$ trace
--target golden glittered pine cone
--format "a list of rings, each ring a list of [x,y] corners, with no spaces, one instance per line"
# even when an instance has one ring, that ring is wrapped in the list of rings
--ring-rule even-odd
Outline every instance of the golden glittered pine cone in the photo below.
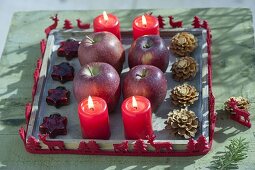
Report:
[[[173,53],[181,57],[188,55],[194,51],[197,46],[197,40],[195,36],[194,35],[187,32],[180,32],[182,33],[178,33],[173,37],[172,38],[170,44],[170,48]]]
[[[250,107],[250,103],[249,100],[243,97],[239,96],[239,97],[231,97],[224,103],[225,107],[225,110],[231,112],[234,110],[230,107],[229,106],[228,102],[229,103],[231,99],[232,98],[237,102],[237,107],[240,109],[244,109],[242,110],[248,111],[249,107]]]
[[[183,84],[175,87],[174,88],[171,92],[171,96],[172,102],[174,105],[184,106],[188,106],[192,104],[197,100],[198,100],[199,93],[197,91],[195,87],[187,84]]]
[[[195,76],[197,72],[197,64],[195,59],[191,57],[186,56],[181,58],[173,64],[171,69],[173,77],[176,81],[182,81],[189,80],[195,77]]]
[[[194,137],[197,131],[198,125],[198,119],[196,115],[193,111],[185,109],[182,109],[178,110],[174,110],[171,112],[169,112],[167,121],[164,123],[167,124],[165,128],[171,131],[169,132],[172,133],[176,135],[182,136],[187,139],[191,137]]]

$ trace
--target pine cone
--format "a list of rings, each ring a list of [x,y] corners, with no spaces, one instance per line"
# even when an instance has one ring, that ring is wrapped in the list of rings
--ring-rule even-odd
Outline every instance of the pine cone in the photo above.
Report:
[[[197,91],[195,87],[187,84],[183,84],[183,85],[176,86],[171,92],[171,96],[172,102],[174,105],[187,106],[191,105],[192,104],[197,100],[198,100],[199,93]]]
[[[173,112],[169,112],[167,121],[164,123],[167,124],[165,128],[169,130],[170,130],[170,132],[176,135],[184,136],[187,139],[191,137],[194,137],[197,131],[198,125],[198,119],[194,112],[189,110],[183,109],[179,110],[173,110]]]
[[[182,81],[191,79],[195,77],[197,70],[197,65],[196,60],[191,57],[186,56],[181,58],[176,62],[173,64],[171,69],[173,77],[176,81]]]
[[[231,97],[224,103],[225,107],[225,110],[231,112],[234,110],[230,107],[229,107],[228,103],[229,103],[231,98],[233,98],[237,103],[237,107],[240,109],[244,109],[242,110],[248,111],[248,110],[250,106],[250,102],[245,98],[240,96],[238,97]]]
[[[172,37],[170,45],[170,49],[171,49],[173,53],[181,57],[183,57],[190,54],[190,53],[194,51],[194,50],[197,46],[197,40],[195,36],[194,35],[187,32],[182,32],[177,34],[173,37]]]

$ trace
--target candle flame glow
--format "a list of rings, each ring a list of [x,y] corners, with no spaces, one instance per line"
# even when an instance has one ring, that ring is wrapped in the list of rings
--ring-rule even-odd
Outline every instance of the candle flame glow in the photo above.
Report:
[[[135,108],[139,107],[138,106],[137,102],[134,96],[132,96],[132,106]]]
[[[143,15],[142,16],[142,25],[145,26],[147,25],[146,17]]]
[[[88,99],[88,108],[92,110],[94,109],[94,104],[91,96],[89,96]]]
[[[103,17],[106,22],[109,20],[107,19],[109,19],[107,14],[106,11],[103,11]]]

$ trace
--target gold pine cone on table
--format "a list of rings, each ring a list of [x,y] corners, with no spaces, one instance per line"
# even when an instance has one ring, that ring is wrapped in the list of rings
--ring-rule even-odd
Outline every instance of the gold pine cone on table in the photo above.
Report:
[[[199,125],[198,124],[198,119],[196,115],[193,111],[185,109],[181,109],[179,110],[174,110],[171,112],[169,112],[167,121],[165,122],[166,126],[165,128],[171,132],[169,133],[172,133],[179,136],[182,136],[187,139],[191,137],[194,137],[197,131]]]
[[[191,57],[187,56],[181,58],[173,64],[171,69],[173,77],[176,81],[182,81],[189,80],[195,77],[195,76],[197,72],[197,63],[195,59]]]
[[[231,98],[233,98],[237,103],[237,107],[240,109],[244,109],[242,110],[248,111],[249,107],[250,107],[250,103],[249,100],[241,96],[237,97],[230,97],[224,104],[225,106],[225,110],[231,112],[234,110],[230,107],[229,107],[228,103],[230,102]]]
[[[194,35],[187,32],[180,32],[182,33],[178,33],[173,37],[172,38],[170,44],[170,48],[173,53],[181,57],[188,55],[194,51],[197,46],[198,46],[196,37]]]
[[[172,103],[175,105],[182,106],[188,106],[192,104],[197,100],[198,100],[199,93],[197,91],[195,87],[187,84],[182,84],[184,85],[179,85],[173,88],[170,95]]]

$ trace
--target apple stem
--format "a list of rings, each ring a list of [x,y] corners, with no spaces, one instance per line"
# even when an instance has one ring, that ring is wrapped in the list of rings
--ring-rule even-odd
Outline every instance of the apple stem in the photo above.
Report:
[[[94,76],[92,69],[89,67],[88,66],[89,73],[90,71],[91,76]]]
[[[87,40],[88,39],[93,43],[95,43],[95,41],[90,37],[86,35]]]
[[[144,69],[143,68],[142,77],[145,77],[147,73],[147,71],[148,70]]]
[[[142,74],[136,74],[137,77],[144,78],[147,74],[147,70],[145,69],[143,69]]]
[[[150,48],[152,46],[148,44],[144,44],[143,48]]]

